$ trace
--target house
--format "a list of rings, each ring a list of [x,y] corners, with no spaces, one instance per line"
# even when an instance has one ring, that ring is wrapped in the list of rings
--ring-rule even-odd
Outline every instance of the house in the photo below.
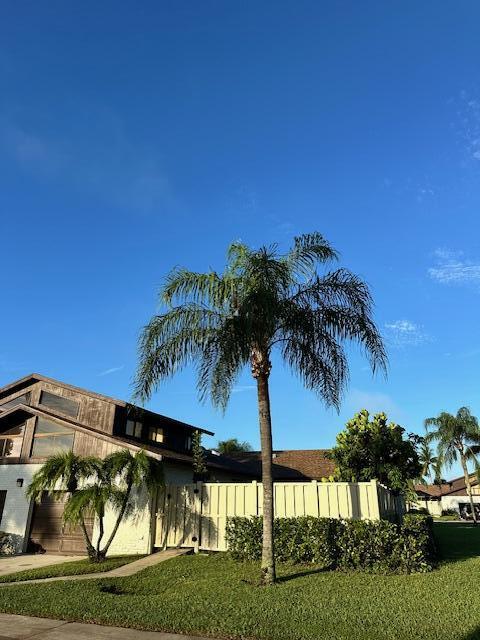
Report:
[[[272,475],[274,480],[280,482],[286,482],[290,481],[303,482],[313,480],[322,481],[320,480],[327,479],[333,475],[335,467],[334,462],[327,457],[329,450],[323,449],[311,449],[307,450],[277,450],[273,451]],[[240,462],[245,465],[248,465],[252,473],[256,473],[257,479],[261,479],[261,451],[249,451],[247,452],[237,452],[229,454],[229,457]]]
[[[461,513],[464,508],[469,514],[471,510],[470,501],[467,493],[465,479],[463,475],[450,481],[444,482],[440,485],[427,485],[419,484],[414,487],[418,497],[417,506],[425,508],[433,515],[441,515],[442,511],[449,510],[454,510]],[[472,496],[474,504],[480,506],[480,486],[476,474],[471,474],[470,479],[472,490]]]
[[[119,400],[61,382],[39,374],[31,374],[0,388],[0,530],[11,534],[18,551],[26,551],[29,539],[46,551],[61,553],[84,553],[83,537],[78,529],[66,529],[62,523],[63,504],[61,499],[54,500],[45,495],[40,504],[34,504],[26,498],[25,493],[33,475],[53,452],[71,450],[80,455],[91,455],[103,458],[115,451],[126,448],[134,452],[142,449],[163,462],[166,483],[175,485],[191,483],[193,479],[192,452],[192,435],[195,430],[207,435],[214,435],[209,431],[159,414]],[[111,548],[111,553],[150,553],[153,547],[155,520],[155,505],[139,498],[140,509],[134,520],[122,523]],[[212,481],[250,481],[256,474],[245,463],[208,453],[207,465]],[[113,525],[113,515],[107,522],[107,528]],[[87,525],[91,532],[95,524],[88,521]]]

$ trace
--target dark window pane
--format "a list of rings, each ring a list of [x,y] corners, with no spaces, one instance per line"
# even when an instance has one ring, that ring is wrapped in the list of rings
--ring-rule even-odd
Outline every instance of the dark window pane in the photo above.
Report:
[[[22,436],[24,432],[25,427],[25,423],[24,423],[9,427],[10,428],[3,430],[5,431],[0,431],[0,437],[5,436]]]
[[[30,393],[26,393],[19,396],[15,398],[0,405],[0,410],[4,411],[14,407],[20,404],[28,405],[30,400]]]
[[[47,434],[60,433],[58,434],[67,433],[73,433],[72,430],[42,417],[38,417],[35,429],[35,435],[40,434]]]
[[[68,428],[57,424],[52,421],[39,417],[36,424],[35,429],[31,455],[33,457],[48,457],[56,453],[73,449],[74,431]]]
[[[70,450],[73,446],[73,434],[71,435],[51,436],[34,438],[31,456],[41,458],[50,456],[60,452]]]
[[[42,391],[40,401],[41,404],[55,411],[74,417],[78,416],[79,403],[71,399],[59,396],[46,391]]]
[[[131,420],[127,420],[126,427],[126,434],[130,436],[134,436],[135,422]]]

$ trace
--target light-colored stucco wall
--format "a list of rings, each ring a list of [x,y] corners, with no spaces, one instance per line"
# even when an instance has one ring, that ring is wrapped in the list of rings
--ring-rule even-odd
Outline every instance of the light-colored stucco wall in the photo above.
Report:
[[[34,473],[42,466],[38,464],[11,464],[6,465],[0,465],[0,490],[7,490],[5,503],[0,523],[0,530],[13,535],[18,551],[25,551],[28,541],[28,537],[32,507],[31,501],[26,498],[25,493]],[[17,479],[23,479],[23,487],[17,487]]]
[[[153,530],[155,515],[155,510],[152,506],[152,500],[145,491],[133,494],[135,495],[134,502],[135,506],[130,516],[124,518],[121,523],[110,547],[107,555],[127,555],[148,554],[152,552],[152,544]],[[103,544],[107,541],[113,529],[118,514],[109,509],[106,514],[104,521],[105,532],[102,541]],[[95,545],[98,538],[98,519],[94,526],[92,540]]]
[[[135,498],[135,508],[131,516],[122,521],[107,555],[123,555],[146,554],[151,553],[153,549],[153,540],[156,523],[156,499],[149,499],[145,492],[139,492]],[[180,485],[192,483],[193,479],[192,465],[181,465],[164,461],[164,471],[165,483],[169,485]],[[116,514],[109,510],[105,518],[105,531],[103,542],[107,540],[116,520]],[[94,525],[93,540],[97,540],[98,532],[98,521]]]
[[[442,506],[440,500],[427,500],[419,499],[416,503],[412,503],[412,509],[427,509],[430,514],[436,516],[441,515],[442,510]]]
[[[441,500],[443,510],[450,509],[454,509],[459,511],[459,504],[469,504],[470,500],[467,495],[462,496],[460,495],[454,495],[452,496],[443,496]],[[480,496],[472,496],[475,505],[480,505]]]

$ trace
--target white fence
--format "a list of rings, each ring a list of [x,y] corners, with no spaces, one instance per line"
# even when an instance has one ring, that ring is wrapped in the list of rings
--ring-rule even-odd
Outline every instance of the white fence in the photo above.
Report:
[[[177,486],[168,485],[161,490],[158,496],[155,547],[192,547],[196,550],[226,550],[225,535],[227,517],[262,515],[262,484],[255,482],[249,483],[200,483]],[[403,512],[403,502],[387,489],[375,481],[354,483],[326,483],[313,481],[302,483],[274,483],[274,505],[276,517],[310,516],[377,520],[381,518],[392,520],[399,518]]]

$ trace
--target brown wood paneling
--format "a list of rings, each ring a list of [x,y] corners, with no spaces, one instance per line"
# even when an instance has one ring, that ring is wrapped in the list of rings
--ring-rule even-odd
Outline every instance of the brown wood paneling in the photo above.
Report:
[[[73,527],[63,524],[63,515],[65,495],[58,491],[55,497],[43,494],[41,502],[34,505],[30,535],[30,540],[33,544],[38,546],[46,552],[72,554],[86,554],[84,537],[79,526]],[[93,519],[89,519],[86,524],[91,537],[93,528]]]
[[[61,386],[46,382],[39,382],[39,388],[33,396],[39,405],[41,388],[60,396],[74,400],[79,403],[79,410],[77,418],[79,423],[87,425],[102,432],[111,434],[113,431],[113,423],[115,408],[115,404],[89,395],[85,393],[81,393]],[[62,415],[59,411],[57,415]]]

